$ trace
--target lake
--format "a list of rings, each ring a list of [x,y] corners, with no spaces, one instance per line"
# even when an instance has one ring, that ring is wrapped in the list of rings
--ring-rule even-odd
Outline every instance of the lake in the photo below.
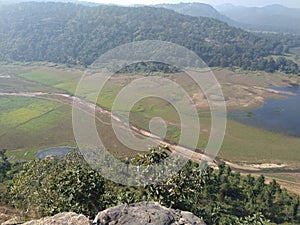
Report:
[[[253,110],[243,111],[238,110],[234,111],[228,113],[228,117],[235,120],[243,123],[249,125],[257,127],[276,132],[282,133],[286,135],[300,137],[300,89],[298,85],[292,85],[294,86],[281,88],[272,86],[270,88],[281,91],[286,91],[291,92],[295,94],[295,96],[285,95],[285,99],[267,99],[264,105],[258,108]]]

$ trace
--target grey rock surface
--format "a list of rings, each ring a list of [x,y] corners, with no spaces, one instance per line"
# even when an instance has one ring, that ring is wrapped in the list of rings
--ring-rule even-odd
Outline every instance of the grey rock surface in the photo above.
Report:
[[[2,223],[0,224],[3,225],[11,225],[20,224],[20,219],[18,217],[14,217],[14,218],[9,219]]]
[[[75,213],[71,212],[64,212],[66,213],[61,213],[57,214],[54,216],[50,217],[46,217],[39,220],[35,220],[24,223],[23,225],[90,225],[90,222],[88,218],[83,215],[79,215]]]
[[[60,213],[56,215],[51,217],[47,217],[37,220],[33,220],[28,222],[22,223],[20,221],[13,219],[9,220],[1,224],[10,225],[22,224],[25,225],[92,225],[90,224],[99,225],[206,225],[197,217],[189,212],[171,209],[163,206],[158,203],[154,202],[141,202],[128,205],[122,205],[110,208],[101,212],[99,212],[92,224],[88,218],[83,215],[79,215],[75,213],[71,212]]]
[[[155,202],[141,202],[128,205],[122,205],[107,209],[103,211],[98,214],[93,222],[94,225],[202,225],[206,224],[197,217],[191,213],[173,209],[167,208]]]

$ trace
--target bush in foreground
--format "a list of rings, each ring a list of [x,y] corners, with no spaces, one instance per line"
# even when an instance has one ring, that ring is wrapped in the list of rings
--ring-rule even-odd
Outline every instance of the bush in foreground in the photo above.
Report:
[[[104,182],[103,178],[86,164],[82,156],[75,152],[71,152],[64,159],[48,158],[43,160],[41,159],[36,159],[31,161],[24,165],[23,170],[17,175],[15,177],[8,188],[8,196],[10,203],[14,206],[27,212],[33,212],[40,216],[52,215],[56,213],[67,211],[73,211],[77,213],[82,213],[86,215],[94,216],[96,212],[100,209],[101,205],[99,201],[99,196],[104,192]]]
[[[268,224],[275,223],[279,224],[284,222],[299,223],[299,197],[293,195],[284,190],[274,181],[267,185],[263,176],[256,178],[249,176],[242,176],[238,173],[231,171],[230,167],[220,164],[219,168],[215,170],[202,164],[197,164],[190,161],[179,171],[172,176],[166,178],[164,182],[138,187],[128,187],[105,180],[87,164],[79,153],[73,152],[62,159],[50,158],[42,160],[38,159],[28,162],[23,169],[12,181],[8,189],[8,202],[20,210],[37,212],[39,216],[50,215],[64,211],[73,211],[94,217],[97,211],[120,204],[125,204],[143,201],[156,201],[167,207],[191,212],[204,220],[208,224]],[[159,162],[167,157],[166,149],[160,147],[152,149],[145,155],[138,155],[134,160],[129,160],[129,164],[148,166]],[[147,175],[149,171],[146,168],[141,176]],[[118,171],[118,167],[109,169]]]

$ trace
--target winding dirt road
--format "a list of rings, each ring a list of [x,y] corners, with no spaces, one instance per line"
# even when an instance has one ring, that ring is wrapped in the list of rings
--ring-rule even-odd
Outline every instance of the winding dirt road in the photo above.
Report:
[[[152,134],[150,132],[131,125],[130,127],[133,132],[144,137],[150,138],[158,144],[164,145],[168,145],[172,151],[174,151],[179,154],[190,159],[195,162],[200,162],[203,160],[207,161],[210,166],[217,168],[217,164],[223,161],[228,165],[234,170],[242,173],[261,174],[276,174],[280,173],[293,174],[300,174],[300,169],[294,169],[284,170],[281,168],[273,168],[270,170],[259,169],[253,166],[249,165],[241,165],[219,159],[214,159],[202,153],[193,151],[187,147],[183,146],[179,146],[169,141],[161,141],[159,137]],[[97,115],[105,115],[110,117],[126,127],[126,121],[122,122],[122,118],[112,114],[110,111],[106,110],[95,104],[87,101],[85,99],[74,96],[68,94],[58,93],[32,92],[24,92],[14,93],[4,92],[0,92],[0,96],[12,96],[31,97],[56,101],[73,106],[73,102],[76,101],[76,107],[84,112],[96,117],[97,120],[104,124],[111,125],[101,120]],[[278,181],[285,186],[289,183],[288,181]],[[300,186],[297,192],[300,193]],[[292,184],[296,182],[290,182]],[[293,191],[295,192],[295,188]]]

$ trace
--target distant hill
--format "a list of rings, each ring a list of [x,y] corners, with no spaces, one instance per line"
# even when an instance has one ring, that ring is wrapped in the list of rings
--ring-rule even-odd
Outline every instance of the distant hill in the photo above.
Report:
[[[225,67],[238,66],[247,69],[265,69],[268,62],[258,67],[266,56],[285,53],[295,43],[287,46],[285,38],[266,38],[233,27],[214,19],[203,17],[193,17],[180,14],[168,9],[149,7],[133,7],[103,6],[92,7],[69,3],[38,3],[30,2],[0,6],[0,60],[13,61],[47,61],[59,63],[89,65],[102,54],[110,49],[129,42],[147,40],[159,40],[172,42],[184,46],[198,54],[210,66],[221,66]],[[294,72],[298,71],[296,66]]]
[[[74,0],[0,0],[0,5],[5,5],[21,3],[28,2],[56,2],[67,3],[71,3],[80,4],[88,6],[96,6],[101,4],[99,3],[95,3],[86,1]]]
[[[199,16],[213,18],[227,23],[231,25],[237,23],[226,16],[225,16],[220,13],[214,8],[211,5],[202,3],[181,3],[177,4],[159,4],[154,6],[159,7],[170,9],[182,14],[199,17]]]
[[[47,0],[0,0],[0,4],[13,4],[25,2],[47,2]],[[80,2],[77,0],[50,0],[48,1],[55,2],[63,2],[68,3],[66,2],[71,2],[75,3],[76,2]]]
[[[217,10],[231,19],[237,21],[244,24],[243,27],[249,29],[261,31],[280,32],[289,32],[300,33],[300,23],[299,25],[300,17],[300,9],[292,8],[288,8],[278,4],[263,7],[259,8],[257,7],[253,7],[235,6],[228,4],[217,6],[216,7]]]

